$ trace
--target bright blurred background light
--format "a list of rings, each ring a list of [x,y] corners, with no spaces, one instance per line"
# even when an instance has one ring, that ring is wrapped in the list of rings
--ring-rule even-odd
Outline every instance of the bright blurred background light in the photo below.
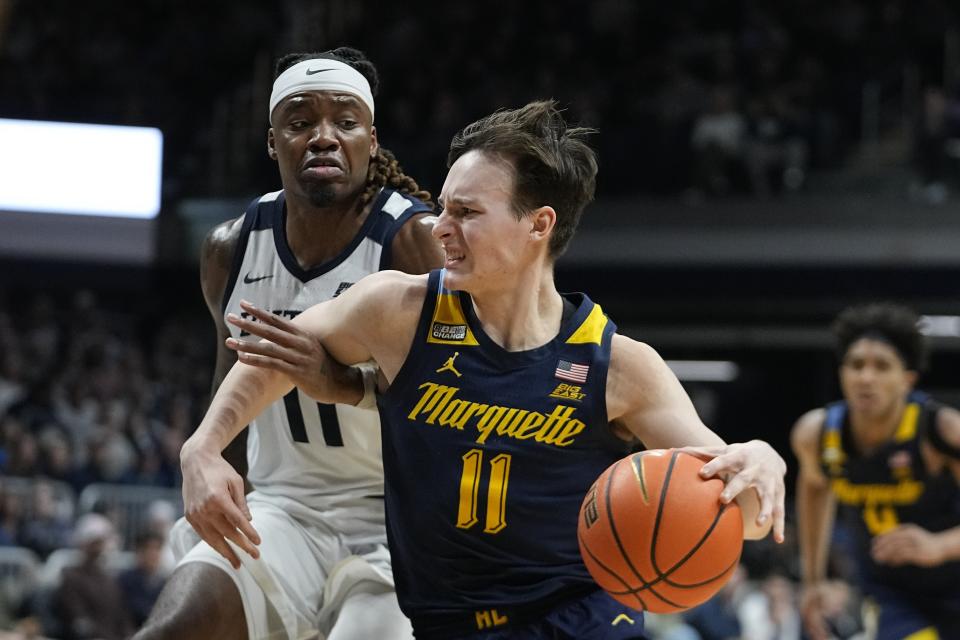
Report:
[[[667,360],[666,363],[680,381],[701,382],[731,382],[739,376],[739,368],[736,363],[729,361],[697,360]]]
[[[0,211],[15,211],[89,215],[148,219],[156,217],[160,210],[163,139],[161,131],[155,128],[0,119]]]
[[[920,321],[919,326],[921,333],[928,336],[935,337],[960,337],[960,316],[946,315],[922,315]]]

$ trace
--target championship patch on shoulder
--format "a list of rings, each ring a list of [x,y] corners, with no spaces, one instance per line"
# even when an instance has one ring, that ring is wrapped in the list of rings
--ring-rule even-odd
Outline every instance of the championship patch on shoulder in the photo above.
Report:
[[[466,339],[467,333],[467,325],[462,325],[448,324],[437,322],[433,322],[431,329],[431,334],[434,339],[441,340],[462,341]]]

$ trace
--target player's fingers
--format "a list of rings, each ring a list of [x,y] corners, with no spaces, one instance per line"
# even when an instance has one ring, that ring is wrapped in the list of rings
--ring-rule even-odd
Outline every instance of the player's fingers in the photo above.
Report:
[[[775,497],[772,511],[773,523],[773,532],[774,540],[778,543],[783,543],[785,539],[785,513],[784,500],[782,495]]]
[[[689,446],[678,448],[677,451],[683,453],[697,457],[706,460],[711,460],[716,457],[723,454],[726,449],[726,445],[720,446]]]
[[[720,495],[720,500],[725,504],[729,503],[736,498],[739,494],[750,486],[750,480],[744,473],[738,473],[728,480]],[[761,508],[763,508],[763,497],[761,494]]]
[[[275,343],[296,348],[302,348],[303,337],[296,332],[274,327],[264,322],[253,321],[241,318],[233,314],[227,314],[227,321],[231,324],[237,327],[242,331],[270,341]]]
[[[256,530],[251,523],[252,517],[249,508],[245,499],[243,483],[242,479],[238,476],[229,485],[231,495],[237,508],[243,517],[232,520],[235,527],[241,531],[253,544],[259,545],[261,540]]]
[[[246,535],[239,530],[237,526],[240,522],[247,522],[238,513],[230,516],[222,515],[215,524],[215,529],[221,538],[229,540],[246,553],[254,558],[259,558],[259,552],[257,548]]]
[[[239,569],[241,565],[239,558],[222,536],[218,533],[215,527],[208,527],[206,526],[199,528],[194,524],[194,528],[203,540],[212,548],[229,562],[235,569]]]
[[[232,337],[225,340],[225,345],[232,350],[239,352],[249,353],[267,356],[293,363],[297,362],[301,359],[298,353],[295,349],[288,348],[269,341],[254,341],[238,340]]]
[[[758,498],[760,507],[756,517],[756,523],[761,526],[765,526],[773,515],[775,508],[775,499],[774,495],[758,487],[756,491]]]
[[[219,536],[215,536],[212,538],[205,538],[205,540],[209,545],[229,562],[234,569],[240,569],[241,565],[241,562],[239,557],[230,546],[225,539]]]
[[[717,477],[723,478],[740,474],[744,469],[744,462],[740,456],[728,453],[724,453],[716,456],[702,467],[699,474],[704,478]]]
[[[288,334],[296,335],[300,335],[301,331],[299,327],[293,323],[277,314],[272,313],[268,310],[259,308],[245,300],[241,300],[240,304],[242,308],[263,323],[279,329]]]
[[[242,351],[237,351],[238,360],[245,364],[260,368],[274,370],[285,374],[294,379],[298,376],[299,372],[298,367],[286,361],[266,356],[252,354]]]

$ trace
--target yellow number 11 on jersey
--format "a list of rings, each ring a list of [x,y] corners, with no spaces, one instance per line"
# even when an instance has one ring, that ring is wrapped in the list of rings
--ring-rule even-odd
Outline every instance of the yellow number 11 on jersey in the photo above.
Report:
[[[472,449],[462,456],[463,462],[463,469],[460,481],[457,528],[468,529],[478,523],[477,512],[477,499],[481,478],[483,451],[479,449]],[[505,506],[511,458],[510,454],[499,454],[490,461],[491,472],[488,485],[485,533],[496,534],[506,526]]]

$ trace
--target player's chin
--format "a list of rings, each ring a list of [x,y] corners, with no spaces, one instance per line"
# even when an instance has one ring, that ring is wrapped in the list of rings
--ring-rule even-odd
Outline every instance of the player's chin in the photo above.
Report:
[[[301,179],[300,183],[303,190],[312,205],[316,207],[327,207],[337,202],[341,197],[340,191],[335,184],[328,181],[323,181],[307,179]]]
[[[444,277],[444,287],[459,290],[465,290],[469,287],[470,277],[469,270],[465,268],[462,262],[455,262],[451,264],[449,260],[444,263],[445,274]]]

